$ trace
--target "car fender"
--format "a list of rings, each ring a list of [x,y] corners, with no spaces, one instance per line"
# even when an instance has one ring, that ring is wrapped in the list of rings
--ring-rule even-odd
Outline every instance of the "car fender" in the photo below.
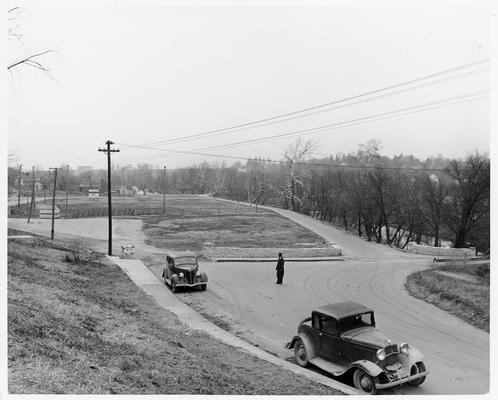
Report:
[[[287,346],[288,349],[293,349],[297,341],[300,340],[303,342],[308,358],[308,361],[316,357],[315,352],[315,350],[312,342],[308,336],[302,333],[298,335],[293,337],[291,341]]]
[[[383,369],[376,364],[370,361],[366,360],[359,360],[354,362],[353,362],[348,369],[348,370],[352,368],[359,368],[363,370],[370,375],[370,376],[375,377],[384,372]]]
[[[180,280],[179,275],[175,274],[174,273],[171,277],[171,282],[174,283],[172,282],[176,283]]]
[[[201,273],[200,277],[200,281],[203,282],[208,282],[208,278],[206,273]]]
[[[417,349],[411,346],[408,352],[408,353],[404,354],[400,353],[400,355],[399,359],[402,365],[409,370],[415,363],[424,361],[424,358],[421,352]]]

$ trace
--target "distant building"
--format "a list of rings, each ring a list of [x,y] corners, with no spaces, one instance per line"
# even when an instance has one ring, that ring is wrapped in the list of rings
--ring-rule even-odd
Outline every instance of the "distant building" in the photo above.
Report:
[[[96,190],[98,194],[99,192],[99,185],[84,184],[80,184],[79,187],[79,192],[85,194],[89,194],[91,189],[93,191],[95,191]]]
[[[39,178],[38,177],[35,181],[35,191],[41,191],[44,187]]]
[[[40,218],[45,219],[51,219],[52,217],[52,206],[50,205],[42,205],[40,208]],[[55,204],[54,211],[54,219],[56,219],[60,218],[60,208],[56,205]]]
[[[18,176],[15,180],[15,186],[26,187],[31,188],[33,180],[29,177],[19,179]],[[40,178],[36,178],[35,181],[35,191],[39,191],[43,189],[44,187],[42,183],[41,182]]]
[[[99,196],[99,189],[88,189],[88,197],[91,198],[98,198]]]

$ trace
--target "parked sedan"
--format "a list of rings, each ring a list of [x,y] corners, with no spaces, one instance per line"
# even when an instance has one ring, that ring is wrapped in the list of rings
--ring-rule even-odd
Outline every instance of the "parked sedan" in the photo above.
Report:
[[[163,269],[162,276],[166,285],[170,286],[173,293],[175,293],[180,287],[197,288],[203,290],[207,290],[207,283],[208,279],[206,274],[199,271],[199,267],[197,257],[192,251],[181,251],[179,252],[168,252],[166,255],[166,265]]]
[[[287,347],[294,350],[295,360],[301,366],[305,367],[312,364],[336,376],[340,376],[350,373],[353,377],[354,386],[358,389],[371,394],[375,394],[377,390],[392,387],[406,383],[416,386],[424,382],[428,373],[422,354],[416,349],[407,343],[395,344],[386,336],[376,329],[374,311],[356,302],[349,301],[322,306],[311,312],[311,316],[301,321],[298,327],[298,334],[289,342]]]

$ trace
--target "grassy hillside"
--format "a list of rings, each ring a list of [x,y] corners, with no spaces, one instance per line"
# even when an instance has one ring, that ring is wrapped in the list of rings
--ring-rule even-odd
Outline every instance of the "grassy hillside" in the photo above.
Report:
[[[432,304],[463,319],[476,327],[489,332],[490,318],[490,263],[476,263],[454,262],[441,265],[434,269],[416,272],[408,276],[405,286],[410,294]]]
[[[229,347],[202,333],[186,329],[174,315],[160,308],[133,284],[121,270],[103,259],[78,263],[67,261],[68,251],[10,241],[8,251],[8,388],[10,394],[40,393],[103,394],[225,394],[270,395],[297,394],[331,395],[340,393]]]

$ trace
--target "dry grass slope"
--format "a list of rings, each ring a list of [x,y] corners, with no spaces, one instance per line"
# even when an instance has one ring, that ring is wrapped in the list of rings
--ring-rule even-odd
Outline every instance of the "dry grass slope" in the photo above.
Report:
[[[450,264],[437,268],[445,273],[453,274],[454,276],[444,275],[435,270],[428,270],[416,272],[408,276],[405,286],[411,295],[424,300],[463,319],[473,325],[489,333],[490,303],[490,282],[489,278],[490,270],[489,264],[466,265],[462,264]]]
[[[41,246],[34,247],[20,243],[10,242],[8,252],[8,389],[10,394],[48,394],[59,393],[82,394],[224,394],[271,395],[298,394],[331,395],[340,393],[229,347],[204,334],[186,329],[173,315],[160,308],[142,292],[116,267],[102,261],[91,261],[80,264],[66,262],[65,251]]]

